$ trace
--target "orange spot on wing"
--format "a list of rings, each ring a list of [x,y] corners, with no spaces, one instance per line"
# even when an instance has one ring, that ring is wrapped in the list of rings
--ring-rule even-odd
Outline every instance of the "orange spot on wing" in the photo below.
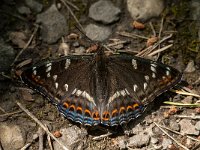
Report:
[[[159,85],[165,85],[172,81],[172,79],[171,75],[167,76],[163,76],[163,79],[159,81]]]
[[[70,105],[66,102],[64,102],[63,105],[63,107],[67,109],[69,106]]]
[[[125,107],[120,107],[120,108],[119,112],[122,113],[125,111]]]
[[[76,109],[79,114],[82,114],[82,107],[78,106],[77,109]]]
[[[91,113],[90,110],[86,109],[85,111],[85,115],[89,117],[91,117]]]
[[[132,106],[128,105],[127,107],[127,111],[132,110],[134,108]]]
[[[137,109],[138,106],[139,108],[139,104],[135,103],[134,105],[133,103],[133,108],[136,109]]]
[[[99,113],[97,111],[93,113],[92,116],[94,120],[99,120],[100,118]]]
[[[115,109],[112,111],[112,115],[110,116],[114,117],[117,116],[118,111],[119,110]]]
[[[103,118],[102,119],[106,121],[108,121],[110,117],[109,116],[109,112],[107,111],[106,110],[103,114]]]
[[[37,83],[43,85],[41,84],[45,83],[36,76],[32,74],[32,76],[31,76],[33,80]]]
[[[70,111],[74,111],[75,109],[75,105],[71,104],[73,105],[70,105],[69,109]]]

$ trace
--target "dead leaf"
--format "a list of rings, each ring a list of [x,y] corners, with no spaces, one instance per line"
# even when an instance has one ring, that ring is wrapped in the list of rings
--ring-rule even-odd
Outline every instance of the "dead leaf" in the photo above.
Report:
[[[62,135],[60,131],[56,131],[52,134],[57,138],[58,138],[62,136]]]
[[[98,47],[99,46],[95,44],[95,45],[90,46],[87,50],[86,48],[86,53],[93,53],[97,51]]]
[[[158,41],[158,37],[152,36],[152,37],[148,39],[146,43],[147,47],[151,46],[152,45],[156,42]]]
[[[139,29],[144,29],[145,27],[146,26],[142,23],[137,21],[134,21],[132,25],[133,25],[134,28]]]
[[[26,44],[27,36],[22,32],[12,32],[9,34],[9,38],[12,42],[12,43],[16,45],[20,48],[24,48]]]

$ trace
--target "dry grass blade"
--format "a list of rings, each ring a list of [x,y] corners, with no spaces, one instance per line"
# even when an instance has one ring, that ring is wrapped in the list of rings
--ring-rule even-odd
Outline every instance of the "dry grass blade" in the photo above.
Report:
[[[45,131],[50,137],[51,135],[51,139],[52,137],[64,150],[68,150],[68,148],[54,136],[45,126],[45,125],[42,124],[32,113],[23,106],[22,105],[21,103],[17,102],[16,102],[19,107],[30,117]]]
[[[118,32],[116,33],[122,36],[133,38],[140,38],[148,40],[150,38],[139,35],[131,33],[129,33],[124,31],[122,32]]]
[[[173,44],[169,44],[171,45],[168,45],[164,47],[154,51],[149,54],[148,55],[148,56],[152,56],[157,54],[173,46]]]
[[[164,103],[166,104],[178,106],[189,107],[200,107],[200,104],[195,104],[185,103],[181,103],[175,102],[165,101]]]
[[[163,128],[162,130],[162,127],[155,122],[153,122],[161,131],[174,141],[174,142],[185,150],[189,150],[189,149],[180,143],[174,138],[167,133]]]
[[[8,113],[5,112],[5,114],[0,115],[0,117],[7,117],[23,112],[20,110],[18,111],[16,111]]]
[[[194,116],[196,115],[185,116],[187,115],[174,115],[175,117],[180,118],[184,118],[191,119],[195,120],[200,119],[200,115]]]
[[[171,91],[176,93],[179,94],[183,95],[192,96],[200,98],[200,95],[193,93],[184,91],[176,90],[171,90]]]

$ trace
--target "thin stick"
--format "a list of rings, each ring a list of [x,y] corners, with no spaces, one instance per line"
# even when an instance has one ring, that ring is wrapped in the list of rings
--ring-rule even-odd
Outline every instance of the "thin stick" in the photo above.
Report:
[[[137,38],[136,37],[148,40],[149,38],[139,35],[131,33],[125,32],[126,31],[122,32],[118,32],[116,33],[122,36],[133,38]]]
[[[22,53],[23,51],[24,53],[24,49],[25,51],[30,44],[34,36],[38,30],[39,26],[40,25],[36,25],[36,26],[30,38],[29,39],[29,40],[24,47],[17,55],[14,60],[11,66],[15,65],[14,64]]]
[[[30,117],[45,131],[50,137],[51,135],[51,139],[52,137],[64,150],[68,150],[68,148],[61,142],[49,131],[48,130],[34,115],[28,110],[23,106],[22,105],[21,103],[17,102],[16,102],[19,107]]]
[[[200,115],[197,116],[193,115],[188,116],[184,115],[174,115],[175,117],[180,118],[184,118],[191,119],[195,120],[200,119]]]
[[[184,149],[186,150],[190,150],[189,149],[180,143],[174,138],[168,134],[165,130],[160,127],[160,125],[159,125],[155,122],[153,122],[158,128],[170,138],[175,142],[177,142],[175,143]]]
[[[127,41],[117,41],[119,42],[115,42],[107,45],[109,47],[115,46],[118,45],[127,43]]]
[[[164,17],[162,17],[160,28],[158,37],[160,40],[162,32],[163,29]]]
[[[21,113],[23,111],[21,110],[17,110],[19,111],[15,111],[13,112],[7,113],[0,115],[0,117],[6,117],[11,116],[15,114]]]
[[[43,150],[44,148],[43,144],[44,136],[44,132],[40,126],[38,130],[39,134],[39,150]]]
[[[72,15],[74,19],[77,23],[81,29],[83,32],[84,30],[82,26],[79,22],[75,15],[71,9],[66,3],[64,0],[60,0],[65,6],[69,11],[71,15]]]
[[[7,113],[6,112],[1,106],[0,109],[3,113]]]
[[[140,57],[145,56],[147,55],[157,47],[160,45],[158,44],[160,44],[166,40],[172,37],[172,34],[170,34],[170,35],[165,37],[161,40],[157,42],[157,43],[152,46],[148,47],[142,51],[137,54],[136,56],[142,56]]]
[[[98,136],[94,137],[93,140],[99,140],[103,138],[107,137],[113,134],[114,133],[109,132],[108,133]]]
[[[197,139],[190,136],[186,135],[183,133],[178,132],[171,129],[167,127],[161,125],[159,126],[170,131],[174,133],[182,136],[186,136],[186,137],[195,141],[200,142],[200,140]]]
[[[173,46],[173,44],[169,44],[171,45],[168,45],[153,52],[149,54],[148,55],[148,56],[152,56],[161,52]]]
[[[149,24],[153,33],[153,36],[156,36],[156,33],[153,25],[151,21]]]
[[[53,148],[50,136],[48,135],[47,134],[48,145],[49,143],[50,150],[53,150]],[[45,126],[48,130],[49,132],[49,129],[47,125],[45,123]]]
[[[200,107],[200,104],[196,104],[184,103],[172,102],[170,101],[167,101],[163,102],[163,103],[171,105],[179,106],[190,107]]]
[[[80,9],[75,5],[69,1],[67,0],[65,0],[68,5],[69,5],[78,11],[80,11]]]

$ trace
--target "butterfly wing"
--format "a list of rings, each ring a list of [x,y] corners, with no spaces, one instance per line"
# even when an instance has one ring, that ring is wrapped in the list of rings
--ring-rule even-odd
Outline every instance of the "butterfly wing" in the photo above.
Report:
[[[145,59],[140,58],[126,53],[123,53],[119,55],[112,55],[106,59],[108,59],[107,69],[108,71],[109,92],[109,96],[107,99],[107,103],[103,112],[102,119],[102,123],[107,125],[114,126],[114,125],[126,123],[135,118],[141,115],[144,110],[146,105],[155,99],[155,97],[174,86],[181,80],[181,76],[180,72],[173,68],[164,64]]]
[[[58,110],[67,118],[73,121],[86,125],[95,125],[100,123],[100,120],[96,105],[92,96],[94,91],[93,86],[94,88],[93,82],[94,74],[92,74],[94,68],[93,57],[91,56],[68,56],[63,58],[55,60],[40,63],[29,68],[24,70],[21,76],[22,80],[30,87],[36,90],[43,95],[53,103],[57,106]]]

